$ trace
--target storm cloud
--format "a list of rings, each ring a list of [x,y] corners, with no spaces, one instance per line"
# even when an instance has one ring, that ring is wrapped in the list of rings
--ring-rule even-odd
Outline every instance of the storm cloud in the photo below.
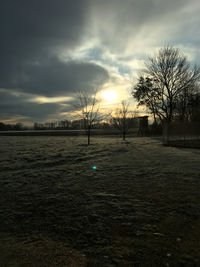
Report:
[[[1,119],[4,120],[12,120],[12,117],[17,118],[23,118],[24,123],[25,122],[29,122],[31,118],[32,122],[40,120],[51,119],[54,114],[65,111],[67,110],[63,106],[58,103],[37,103],[31,102],[29,97],[24,97],[20,95],[15,95],[11,94],[8,92],[1,92],[0,90],[0,95],[1,103],[0,107]]]
[[[70,62],[62,62],[55,58],[53,58],[46,60],[42,60],[37,63],[28,63],[22,68],[14,71],[11,75],[8,80],[4,81],[3,85],[2,87],[14,89],[18,88],[22,91],[28,93],[46,96],[64,96],[79,91],[90,91],[98,89],[108,78],[108,74],[106,70],[99,66],[95,64],[84,62],[68,61]]]
[[[20,3],[15,1],[3,1],[0,15],[1,20],[0,27],[1,36],[0,49],[0,88],[19,89],[27,92],[39,94],[47,96],[60,94],[88,88],[101,85],[108,77],[106,70],[94,64],[79,62],[60,62],[56,57],[56,53],[62,48],[67,50],[76,47],[82,38],[84,30],[85,20],[84,3],[81,1],[39,1],[21,1]]]

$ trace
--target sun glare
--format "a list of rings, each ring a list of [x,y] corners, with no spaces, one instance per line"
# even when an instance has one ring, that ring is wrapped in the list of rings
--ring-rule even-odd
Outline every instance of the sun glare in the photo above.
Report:
[[[114,103],[117,97],[117,95],[115,91],[113,90],[108,90],[104,91],[101,95],[104,100],[110,103]]]

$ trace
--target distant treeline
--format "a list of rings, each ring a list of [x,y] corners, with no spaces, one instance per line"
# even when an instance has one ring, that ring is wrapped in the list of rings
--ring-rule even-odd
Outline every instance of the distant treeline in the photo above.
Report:
[[[80,120],[76,120],[70,121],[68,120],[53,122],[39,123],[35,122],[33,127],[35,131],[36,130],[81,130],[85,129],[85,121],[82,119],[78,119]],[[113,124],[108,121],[109,122],[104,122],[95,122],[92,128],[94,129],[111,130],[114,128],[115,128]],[[131,129],[132,128],[137,128],[138,126],[138,119],[136,118],[127,118],[127,121]]]
[[[21,123],[11,124],[6,124],[2,122],[0,122],[0,131],[18,131],[27,130],[28,128]]]
[[[42,131],[51,131],[51,133],[59,130],[70,131],[77,134],[78,133],[74,131],[81,131],[79,132],[85,131],[84,124],[84,119],[74,120],[72,121],[68,120],[53,122],[39,123],[35,122],[33,127],[27,127],[20,123],[13,124],[13,125],[0,122],[0,131],[26,131],[28,130],[41,132]],[[149,125],[148,116],[142,116],[140,117],[136,117],[126,118],[127,132],[134,132],[141,136],[152,135],[158,135],[162,134],[162,129],[161,124],[153,125],[155,124]],[[116,131],[120,130],[117,124],[113,122],[114,116],[111,121],[104,122],[98,122],[93,125],[92,129],[99,130],[99,134],[101,133],[106,134],[106,132],[110,132],[114,133]]]
[[[39,123],[35,122],[33,126],[34,127],[27,127],[22,123],[10,124],[6,124],[2,122],[0,122],[0,131],[16,131],[29,130],[30,128],[34,130],[83,130],[84,128],[84,120],[80,119],[81,120],[74,120],[72,121],[68,120],[52,122]],[[93,125],[93,129],[111,130],[115,128],[110,122],[98,122]],[[127,121],[131,129],[132,128],[137,128],[138,126],[138,122],[137,118],[127,118]]]

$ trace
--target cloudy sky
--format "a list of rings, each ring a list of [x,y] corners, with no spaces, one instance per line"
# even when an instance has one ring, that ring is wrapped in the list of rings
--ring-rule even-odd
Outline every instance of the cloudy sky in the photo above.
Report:
[[[190,61],[200,64],[200,0],[74,0],[1,0],[0,7],[0,121],[14,123],[19,121],[29,125],[35,121],[41,122],[66,119],[73,108],[74,94],[78,91],[89,91],[97,90],[101,93],[113,89],[116,93],[115,104],[124,99],[130,99],[130,81],[137,77],[137,73],[143,66],[144,61],[148,55],[154,54],[160,47],[168,45],[180,48]],[[109,101],[104,100],[104,107],[109,106]]]

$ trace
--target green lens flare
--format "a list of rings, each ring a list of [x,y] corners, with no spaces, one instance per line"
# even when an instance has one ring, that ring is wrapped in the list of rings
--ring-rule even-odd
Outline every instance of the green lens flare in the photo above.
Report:
[[[97,168],[95,165],[91,168],[94,170],[98,169]]]

